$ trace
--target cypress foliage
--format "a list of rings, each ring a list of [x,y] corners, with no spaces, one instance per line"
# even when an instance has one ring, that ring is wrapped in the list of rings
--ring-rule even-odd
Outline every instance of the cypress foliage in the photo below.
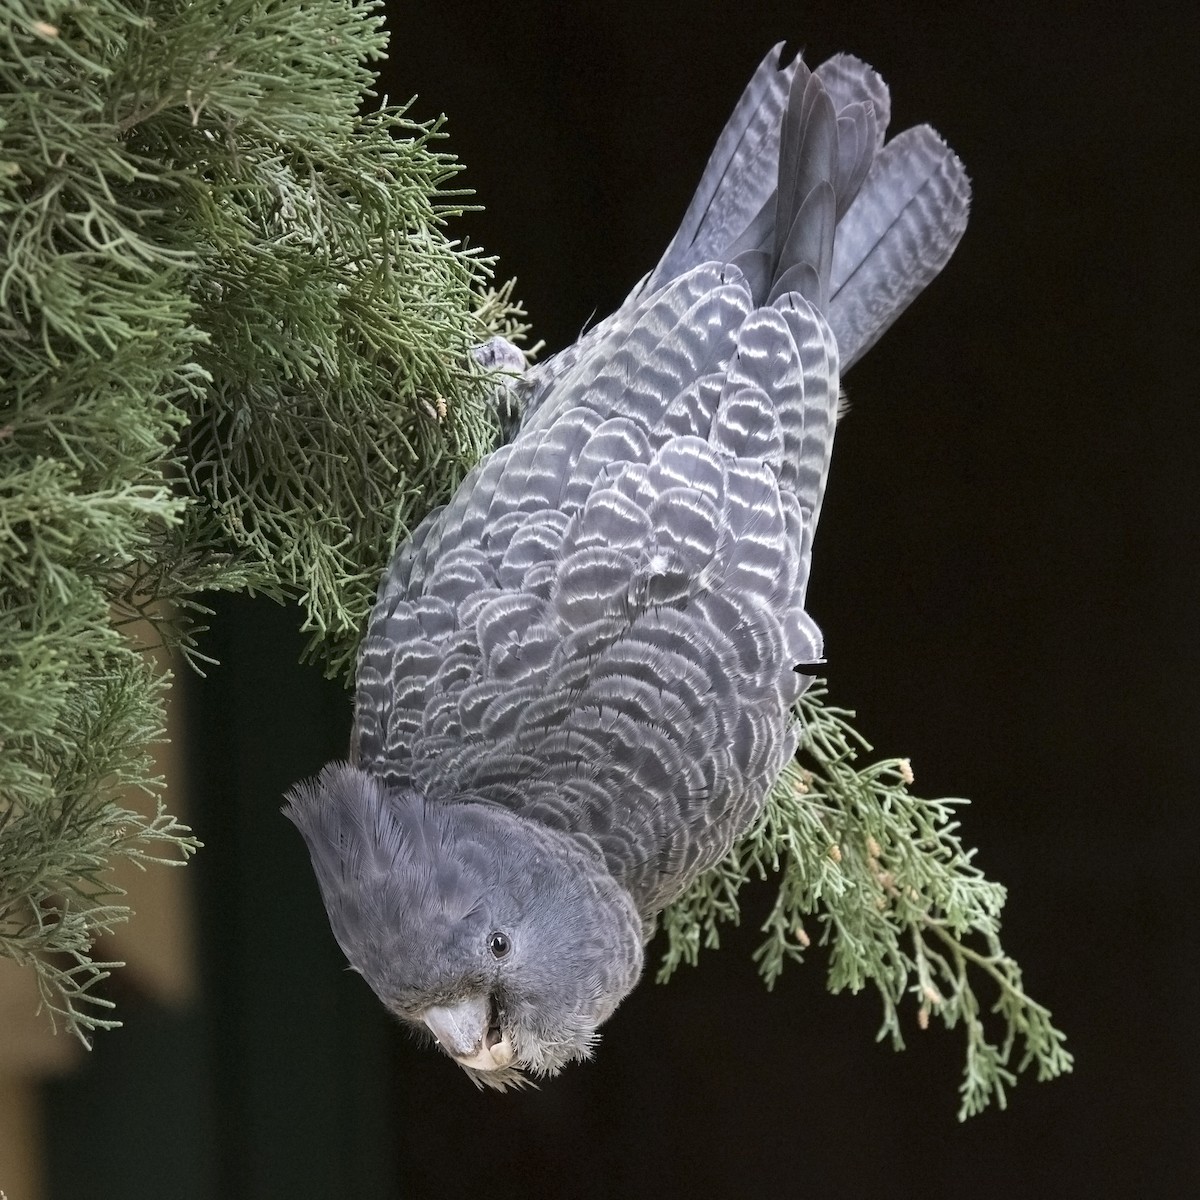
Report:
[[[163,735],[165,680],[125,626],[143,619],[194,662],[203,591],[246,588],[298,601],[328,670],[345,669],[390,546],[451,489],[497,434],[467,349],[496,331],[520,332],[508,293],[487,290],[489,262],[449,241],[443,225],[462,205],[448,186],[458,165],[436,147],[438,124],[415,125],[395,106],[362,114],[385,38],[373,0],[38,0],[0,0],[0,951],[37,970],[45,1006],[79,1036],[112,1023],[93,987],[113,965],[91,960],[95,936],[130,915],[105,873],[114,858],[181,863],[198,843],[163,807],[145,748]],[[121,798],[138,789],[152,796],[153,817],[139,816]]]
[[[740,892],[749,878],[770,879],[778,889],[754,956],[767,987],[772,987],[788,961],[805,961],[815,941],[828,952],[828,990],[857,992],[870,985],[880,997],[883,1015],[877,1038],[903,1050],[906,1030],[927,1030],[933,1020],[962,1032],[965,1064],[959,1088],[959,1120],[976,1115],[993,1103],[1003,1108],[1021,1073],[1032,1069],[1040,1082],[1072,1071],[1073,1058],[1049,1010],[1026,992],[1019,964],[1004,950],[999,933],[1007,889],[985,876],[962,841],[959,815],[965,799],[926,799],[911,792],[914,776],[908,759],[886,759],[857,764],[873,748],[851,724],[854,713],[829,705],[823,681],[818,681],[797,704],[805,732],[799,754],[783,771],[758,821],[721,862],[699,877],[662,916],[666,945],[657,978],[664,983],[681,963],[696,964],[701,949],[719,947],[721,925],[740,921]]]

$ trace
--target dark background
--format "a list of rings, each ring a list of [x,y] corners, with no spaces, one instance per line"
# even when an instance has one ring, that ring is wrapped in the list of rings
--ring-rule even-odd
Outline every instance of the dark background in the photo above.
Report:
[[[197,863],[206,991],[196,1012],[167,1015],[123,996],[125,1030],[101,1037],[85,1074],[49,1090],[54,1196],[120,1197],[799,1196],[843,1197],[1180,1196],[1200,1194],[1197,1045],[1197,739],[1196,670],[1196,297],[1194,19],[1162,9],[1088,5],[812,3],[449,6],[431,1],[395,5],[386,91],[423,119],[448,113],[450,142],[486,210],[459,226],[517,276],[538,335],[556,350],[614,307],[665,248],[724,120],[763,52],[785,37],[813,64],[844,48],[875,64],[893,89],[893,129],[930,120],[964,159],[975,185],[972,225],[947,271],[845,381],[854,407],[841,428],[817,547],[810,608],[826,634],[833,700],[854,708],[881,755],[911,754],[923,794],[971,796],[963,827],[985,870],[1011,889],[1003,932],[1034,996],[1051,1006],[1078,1060],[1074,1076],[1045,1086],[1024,1078],[1005,1111],[955,1123],[962,1039],[935,1026],[900,1055],[875,1044],[876,998],[826,995],[819,951],[766,994],[749,959],[766,891],[754,894],[743,930],[664,989],[646,982],[608,1025],[597,1059],[523,1095],[477,1094],[448,1062],[411,1046],[338,959],[298,837],[276,812],[283,789],[344,749],[349,712],[343,693],[297,662],[293,614],[241,599],[224,604],[209,648],[223,665],[189,692],[195,822],[208,847]]]

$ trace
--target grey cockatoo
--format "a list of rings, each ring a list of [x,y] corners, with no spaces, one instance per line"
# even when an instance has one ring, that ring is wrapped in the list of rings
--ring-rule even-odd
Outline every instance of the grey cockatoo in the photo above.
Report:
[[[969,190],[962,165],[928,126],[884,140],[889,92],[871,67],[842,54],[811,72],[798,60],[783,66],[778,46],[758,68],[720,138],[682,224],[661,261],[615,314],[517,382],[520,422],[510,442],[492,453],[398,550],[382,582],[360,653],[351,755],[290,792],[287,814],[305,837],[336,940],[390,1011],[433,1036],[477,1081],[502,1088],[589,1055],[600,1027],[638,980],[656,915],[750,826],[799,738],[792,709],[821,653],[821,635],[804,609],[813,536],[823,496],[839,402],[839,379],[945,265],[965,227]]]

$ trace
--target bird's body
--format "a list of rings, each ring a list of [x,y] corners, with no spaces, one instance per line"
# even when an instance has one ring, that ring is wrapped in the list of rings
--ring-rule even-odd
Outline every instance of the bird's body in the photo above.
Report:
[[[587,1054],[597,1028],[635,983],[655,916],[752,824],[799,736],[792,709],[821,653],[821,638],[803,603],[837,415],[840,371],[862,354],[947,261],[964,227],[969,193],[961,165],[929,128],[912,129],[884,144],[888,90],[865,63],[840,55],[811,74],[799,61],[780,68],[774,51],[756,72],[717,146],[684,222],[659,265],[615,314],[518,382],[521,418],[514,436],[470,474],[450,504],[431,514],[399,551],[383,580],[359,658],[352,756],[293,791],[287,812],[306,838],[335,934],[351,962],[395,1013],[429,1030],[478,1081],[504,1086]]]

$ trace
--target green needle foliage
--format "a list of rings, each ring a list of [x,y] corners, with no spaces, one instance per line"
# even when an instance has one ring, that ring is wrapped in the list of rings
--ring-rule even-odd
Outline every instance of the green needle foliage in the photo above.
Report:
[[[443,225],[462,205],[448,188],[458,164],[436,148],[438,124],[414,124],[395,106],[361,115],[386,41],[374,2],[363,0],[0,0],[0,952],[36,969],[45,1006],[77,1035],[112,1024],[94,987],[115,964],[92,961],[94,939],[130,914],[108,872],[115,859],[181,863],[198,844],[163,808],[146,748],[163,736],[165,680],[127,626],[141,619],[194,661],[204,591],[252,589],[299,602],[328,671],[346,668],[389,549],[493,442],[497,431],[467,349],[495,332],[519,332],[508,292],[488,290],[489,262],[447,240]],[[124,798],[140,792],[148,798],[143,816]]]
[[[931,1016],[965,1032],[966,1062],[958,1117],[974,1116],[994,1100],[1002,1109],[1018,1073],[1034,1065],[1039,1081],[1070,1071],[1073,1060],[1047,1009],[1025,994],[1018,964],[1004,953],[998,936],[1005,888],[986,879],[960,841],[956,812],[962,800],[923,800],[908,792],[913,776],[907,760],[884,760],[858,768],[857,755],[872,749],[850,724],[851,713],[824,704],[824,687],[813,687],[797,707],[805,730],[802,750],[781,775],[758,822],[724,860],[695,881],[663,916],[667,945],[658,979],[665,982],[681,963],[696,964],[701,947],[718,947],[720,924],[740,920],[739,893],[748,878],[779,876],[778,892],[755,957],[768,988],[774,984],[787,960],[802,961],[812,942],[803,918],[815,916],[818,942],[829,949],[829,990],[857,992],[869,983],[877,989],[885,1010],[879,1036],[903,1049],[900,1004],[910,998],[917,1029],[927,1029]],[[990,986],[994,1032],[989,1028],[975,982]]]

